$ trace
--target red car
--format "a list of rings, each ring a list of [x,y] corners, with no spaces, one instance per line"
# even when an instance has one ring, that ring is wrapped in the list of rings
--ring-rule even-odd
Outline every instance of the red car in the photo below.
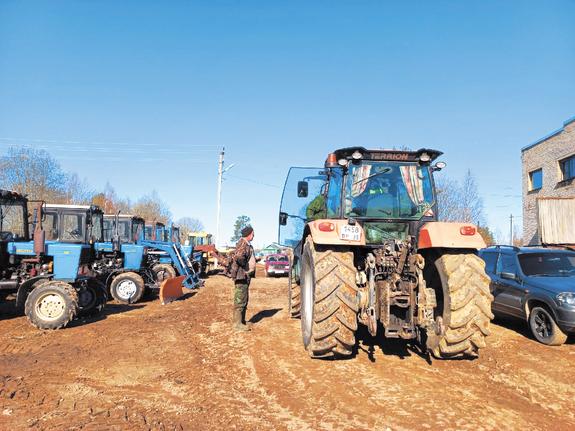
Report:
[[[265,271],[266,277],[278,275],[289,275],[290,268],[289,257],[285,254],[274,254],[268,255],[265,259]]]

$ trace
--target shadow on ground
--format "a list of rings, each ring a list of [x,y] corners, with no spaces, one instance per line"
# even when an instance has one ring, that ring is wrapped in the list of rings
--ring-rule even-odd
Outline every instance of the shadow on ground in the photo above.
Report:
[[[283,309],[279,308],[273,308],[275,309],[262,310],[257,313],[249,319],[249,322],[254,324],[257,323],[266,318],[270,318],[272,317],[280,311]]]

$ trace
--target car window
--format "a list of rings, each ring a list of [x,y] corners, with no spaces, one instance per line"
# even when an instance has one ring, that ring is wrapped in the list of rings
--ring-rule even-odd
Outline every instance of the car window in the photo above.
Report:
[[[280,256],[278,259],[278,261],[283,262],[288,262],[289,260],[287,256]]]
[[[267,258],[268,262],[275,262],[276,260],[276,258],[272,256],[271,256]]]
[[[485,261],[486,267],[486,271],[490,273],[495,273],[495,267],[497,259],[498,253],[492,252],[485,252],[481,254],[481,258]]]
[[[497,269],[496,273],[499,274],[504,273],[502,272],[516,274],[516,267],[515,256],[510,254],[501,254],[497,262]]]
[[[575,276],[575,253],[558,252],[536,253],[526,253],[519,256],[520,265],[525,275],[530,276],[536,275],[545,276]]]

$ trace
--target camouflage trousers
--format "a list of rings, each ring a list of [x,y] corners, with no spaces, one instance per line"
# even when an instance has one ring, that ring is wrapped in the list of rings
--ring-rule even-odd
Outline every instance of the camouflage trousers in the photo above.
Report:
[[[234,297],[234,309],[244,310],[247,306],[249,298],[249,280],[241,280],[235,282]]]

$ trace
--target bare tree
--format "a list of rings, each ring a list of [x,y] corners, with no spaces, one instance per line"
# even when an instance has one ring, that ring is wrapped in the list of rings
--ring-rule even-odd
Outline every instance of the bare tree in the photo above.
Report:
[[[141,198],[136,202],[132,209],[134,213],[144,218],[147,222],[160,221],[158,222],[168,223],[171,218],[171,213],[165,202],[159,197],[158,193],[154,190],[152,193]]]
[[[59,164],[47,151],[24,147],[22,148],[10,148],[6,156],[0,157],[0,183],[2,187],[27,195],[31,199],[40,199],[50,202],[60,202],[66,199],[66,188],[67,176],[62,170]]]
[[[90,204],[94,193],[90,186],[84,178],[82,181],[76,173],[67,174],[66,185],[66,203],[83,205]]]
[[[472,223],[483,225],[485,220],[483,205],[483,201],[479,195],[475,179],[469,169],[461,184],[450,178],[438,175],[436,179],[436,184],[439,219],[441,221]]]
[[[182,217],[175,222],[180,228],[181,234],[181,238],[184,239],[188,237],[188,233],[202,231],[204,227],[203,223],[199,219],[190,217]]]

